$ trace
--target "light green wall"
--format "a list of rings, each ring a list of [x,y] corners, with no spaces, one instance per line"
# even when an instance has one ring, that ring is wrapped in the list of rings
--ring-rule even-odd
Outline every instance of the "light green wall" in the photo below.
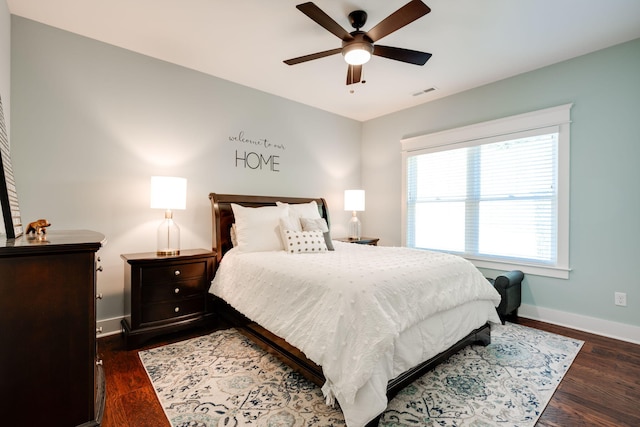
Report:
[[[403,137],[420,135],[573,102],[571,113],[571,172],[570,265],[572,269],[569,280],[553,279],[527,275],[523,292],[523,303],[556,310],[633,325],[640,326],[640,277],[636,268],[640,254],[640,64],[640,39],[610,48],[366,122],[363,128],[362,176],[367,195],[367,208],[363,226],[367,235],[380,235],[382,244],[399,245],[401,241],[401,166],[400,141]],[[626,309],[613,305],[614,291],[627,292],[628,302]]]
[[[361,185],[359,163],[361,123],[174,65],[21,18],[12,16],[13,165],[23,223],[46,217],[56,229],[86,228],[103,232],[109,241],[100,254],[104,271],[98,275],[98,290],[106,296],[98,305],[98,320],[123,316],[123,264],[120,253],[156,251],[156,229],[163,217],[163,212],[149,208],[149,183],[151,175],[176,175],[188,178],[187,210],[174,212],[174,217],[181,229],[182,248],[211,247],[211,221],[209,192],[267,195],[325,197],[331,212],[333,234],[345,235],[349,214],[342,209],[343,189]],[[279,156],[277,172],[236,167],[236,150]],[[265,139],[285,149],[232,141],[242,130],[253,141]]]

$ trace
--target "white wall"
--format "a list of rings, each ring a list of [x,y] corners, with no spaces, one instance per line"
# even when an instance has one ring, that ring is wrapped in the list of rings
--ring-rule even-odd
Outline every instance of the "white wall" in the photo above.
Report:
[[[151,175],[174,175],[188,178],[187,210],[174,212],[174,218],[181,228],[182,248],[211,248],[210,192],[269,195],[326,197],[331,215],[334,236],[345,235],[349,213],[342,210],[343,189],[360,186],[359,164],[361,123],[219,79],[14,16],[12,20],[13,162],[23,223],[43,217],[51,221],[53,229],[91,229],[104,233],[109,241],[100,254],[104,271],[98,275],[98,290],[106,297],[98,304],[98,320],[106,320],[123,316],[123,263],[119,254],[156,251],[156,229],[164,213],[149,208],[149,181]],[[236,167],[236,150],[278,156],[276,171]],[[267,139],[269,146],[233,141],[242,132],[251,141]]]

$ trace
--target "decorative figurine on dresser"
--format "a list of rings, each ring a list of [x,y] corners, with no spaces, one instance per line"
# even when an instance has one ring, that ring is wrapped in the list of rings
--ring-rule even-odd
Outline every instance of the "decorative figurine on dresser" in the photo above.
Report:
[[[155,336],[204,325],[213,318],[213,313],[208,307],[208,292],[216,267],[216,253],[203,249],[180,250],[177,255],[165,255],[154,252],[147,253],[125,254],[120,256],[125,262],[124,268],[125,282],[125,313],[131,313],[122,320],[122,327],[128,349],[138,347],[145,341]]]
[[[39,219],[39,220],[29,223],[25,232],[26,234],[30,234],[33,233],[36,235],[41,235],[46,233],[46,227],[52,226],[51,225],[51,223],[45,219]]]
[[[1,425],[19,425],[64,427],[77,426],[88,427],[100,425],[105,403],[105,381],[101,361],[97,359],[96,342],[96,254],[105,240],[104,234],[86,230],[68,231],[51,230],[46,233],[46,239],[38,239],[26,234],[13,238],[0,237],[0,396],[3,408]]]

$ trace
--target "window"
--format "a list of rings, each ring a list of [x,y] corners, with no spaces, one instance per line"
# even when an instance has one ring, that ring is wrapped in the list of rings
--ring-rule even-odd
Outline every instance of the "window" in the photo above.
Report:
[[[403,244],[410,247],[446,251],[464,256],[480,267],[507,269],[518,268],[529,273],[568,278],[568,225],[569,113],[571,104],[550,109],[438,133],[403,140]]]

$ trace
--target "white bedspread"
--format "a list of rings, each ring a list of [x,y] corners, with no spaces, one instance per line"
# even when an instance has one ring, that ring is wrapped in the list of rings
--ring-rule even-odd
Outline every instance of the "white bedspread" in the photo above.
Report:
[[[340,403],[349,426],[363,425],[381,411],[363,416],[360,412],[349,413],[359,390],[376,375],[376,382],[385,385],[390,378],[379,379],[380,367],[393,365],[394,344],[401,333],[431,316],[473,301],[490,301],[487,320],[499,321],[493,307],[499,304],[500,296],[475,267],[463,258],[441,253],[394,247],[375,247],[334,241],[335,250],[327,253],[292,255],[283,251],[242,253],[232,250],[225,255],[214,278],[210,292],[222,298],[243,314],[303,351],[307,357],[322,367],[326,382],[323,391],[330,401],[334,396]],[[386,406],[385,390],[381,391],[382,405]],[[383,369],[385,377],[391,374],[392,369]],[[380,402],[371,402],[371,407],[380,407]]]

